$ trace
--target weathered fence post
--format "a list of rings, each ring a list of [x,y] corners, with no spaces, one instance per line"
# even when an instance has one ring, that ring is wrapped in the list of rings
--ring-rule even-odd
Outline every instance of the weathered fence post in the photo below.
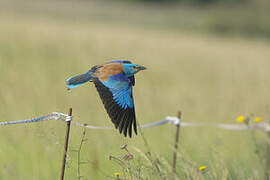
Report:
[[[181,115],[182,114],[180,110],[178,113],[178,116],[177,116],[179,120],[179,121],[176,125],[176,132],[175,139],[175,143],[173,151],[173,159],[172,174],[172,180],[174,180],[175,179],[176,167],[177,153],[179,138],[180,127]]]
[[[60,180],[64,180],[65,167],[66,163],[66,159],[68,147],[69,137],[70,127],[71,123],[71,119],[70,118],[67,122],[66,131],[65,142],[64,146],[63,159],[62,164],[61,175]],[[70,108],[69,111],[68,115],[71,117],[72,115],[72,108]]]

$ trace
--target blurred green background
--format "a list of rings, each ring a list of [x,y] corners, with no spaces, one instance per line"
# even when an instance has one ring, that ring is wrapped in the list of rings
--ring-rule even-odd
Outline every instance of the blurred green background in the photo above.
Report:
[[[183,113],[183,121],[192,122],[237,123],[236,118],[240,115],[248,116],[252,114],[262,118],[266,123],[270,115],[269,97],[270,79],[270,20],[270,3],[266,0],[240,0],[236,1],[204,0],[161,1],[155,0],[105,1],[85,0],[69,1],[47,0],[5,1],[1,0],[0,5],[0,121],[19,120],[43,115],[54,111],[67,113],[69,106],[74,108],[74,121],[100,126],[112,126],[92,83],[68,92],[65,87],[65,78],[88,71],[92,66],[116,59],[129,59],[149,69],[137,74],[134,93],[138,123],[144,124],[164,119],[168,115],[175,116],[180,109]],[[177,179],[266,179],[267,161],[267,135],[258,131],[234,132],[206,127],[182,127],[180,135],[179,156],[177,170]],[[62,122],[51,121],[41,123],[0,127],[0,179],[58,179],[60,174],[65,128]],[[145,161],[139,159],[148,151],[140,135],[130,139],[122,137],[117,131],[101,130],[86,130],[87,141],[82,144],[81,159],[88,163],[81,165],[81,179],[114,179],[114,172],[120,172],[121,179],[138,179],[139,175],[125,175],[125,169],[109,159],[109,155],[120,157],[126,153],[118,147],[126,143],[134,158],[130,165],[139,164],[142,169],[141,179],[169,179],[170,166],[162,168],[165,177],[158,176]],[[159,127],[144,129],[144,135],[153,153],[166,164],[171,164],[175,129],[171,124]],[[66,179],[78,179],[77,154],[83,130],[82,128],[72,126],[66,173]],[[208,170],[206,174],[198,170],[201,165],[206,165]],[[138,173],[138,168],[133,167],[134,172]]]

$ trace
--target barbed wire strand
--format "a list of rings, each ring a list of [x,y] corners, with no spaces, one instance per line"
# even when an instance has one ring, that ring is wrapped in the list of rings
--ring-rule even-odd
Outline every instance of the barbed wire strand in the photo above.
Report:
[[[45,121],[53,120],[57,120],[61,118],[62,117],[58,114],[53,113],[51,114],[47,114],[49,115],[42,116],[35,118],[27,119],[23,120],[13,121],[0,122],[0,126],[10,125],[19,124],[31,123]]]
[[[254,124],[238,124],[240,125],[234,124],[213,123],[209,123],[187,122],[181,122],[181,119],[180,119],[176,117],[167,116],[164,120],[159,121],[150,123],[140,126],[140,128],[146,128],[159,126],[167,124],[175,124],[173,125],[181,124],[181,127],[196,127],[201,126],[214,127],[228,130],[237,131],[250,130],[254,130],[259,129],[266,132],[270,132],[270,124],[262,122],[261,122]],[[12,125],[17,124],[21,124],[38,122],[45,121],[53,120],[70,121],[72,120],[72,117],[67,115],[67,114],[57,112],[53,112],[53,113],[47,115],[34,118],[16,121],[10,121],[0,122],[0,126]],[[72,125],[86,128],[91,129],[115,129],[114,127],[94,126],[77,122],[72,121],[71,123]]]

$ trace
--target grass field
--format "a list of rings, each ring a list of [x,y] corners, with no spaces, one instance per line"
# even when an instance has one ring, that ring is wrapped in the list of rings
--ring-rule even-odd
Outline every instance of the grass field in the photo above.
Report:
[[[137,118],[140,124],[161,120],[168,115],[175,115],[179,109],[183,112],[183,121],[196,122],[236,123],[237,116],[254,114],[269,122],[270,111],[269,107],[270,97],[269,93],[270,83],[270,43],[266,41],[246,38],[218,37],[200,33],[191,33],[184,30],[179,32],[164,28],[147,28],[142,24],[130,25],[96,19],[92,21],[81,17],[69,18],[65,16],[56,18],[49,13],[25,12],[17,10],[2,10],[0,16],[0,105],[0,121],[18,120],[43,115],[54,111],[66,112],[70,106],[74,108],[74,121],[101,126],[108,126],[112,125],[104,110],[101,102],[93,85],[85,85],[70,91],[65,90],[65,78],[88,71],[91,66],[115,59],[130,59],[135,62],[147,66],[148,70],[137,74],[134,92]],[[198,128],[181,128],[177,172],[179,179],[263,179],[265,172],[267,137],[263,132],[233,132],[206,127]],[[60,174],[65,128],[64,123],[52,121],[42,123],[1,127],[0,132],[0,179],[58,179]],[[89,161],[81,166],[82,179],[112,179],[114,173],[119,172],[128,179],[135,179],[138,175],[125,175],[121,166],[109,159],[109,155],[121,156],[126,153],[118,147],[126,143],[136,159],[129,162],[134,174],[139,173],[138,166],[142,167],[142,179],[168,179],[168,174],[160,177],[141,155],[148,151],[140,135],[132,139],[124,138],[115,131],[103,130],[86,130],[86,140],[81,151],[82,161]],[[171,163],[175,127],[169,125],[147,129],[143,131],[151,150],[164,164]],[[83,128],[72,127],[65,179],[77,179],[77,154],[73,151],[79,148]],[[198,170],[201,165],[207,165],[209,173],[202,173]],[[169,166],[163,166],[164,172],[169,172]],[[77,6],[74,11],[80,11]]]

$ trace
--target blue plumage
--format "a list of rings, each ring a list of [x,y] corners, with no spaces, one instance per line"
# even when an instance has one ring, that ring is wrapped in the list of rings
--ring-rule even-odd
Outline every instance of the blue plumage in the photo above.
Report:
[[[125,136],[128,134],[131,138],[132,134],[132,125],[136,134],[137,134],[136,121],[133,96],[132,93],[132,88],[135,84],[134,74],[147,68],[137,64],[133,64],[129,61],[123,60],[117,60],[119,61],[114,61],[99,66],[95,66],[88,71],[87,73],[69,78],[66,81],[68,89],[74,88],[89,81],[93,81],[95,85],[106,110],[116,128],[118,128],[121,134],[123,132]]]
[[[134,104],[132,96],[132,84],[130,80],[123,74],[118,74],[108,77],[110,78],[106,81],[102,81],[102,84],[108,88],[111,92],[116,103],[123,108],[126,109],[127,107],[132,108],[134,107]]]
[[[126,63],[131,64],[131,61],[125,60],[116,60],[114,61],[109,62],[112,63]]]
[[[67,88],[68,90],[79,86],[85,83],[90,81],[92,77],[91,74],[91,72],[87,72],[87,73],[77,76],[72,77],[67,79],[66,81],[67,85]]]

